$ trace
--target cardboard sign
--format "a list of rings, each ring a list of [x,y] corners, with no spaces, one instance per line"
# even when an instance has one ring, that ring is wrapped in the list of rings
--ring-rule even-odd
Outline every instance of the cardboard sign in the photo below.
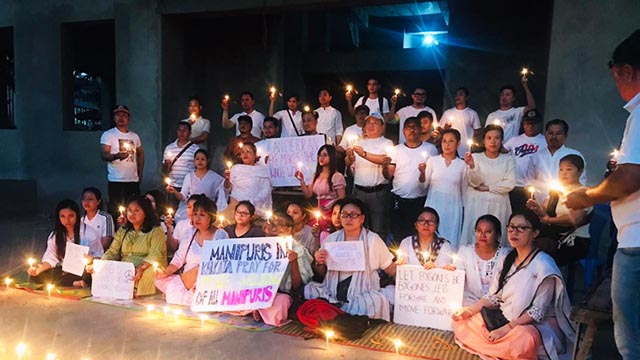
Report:
[[[92,276],[92,285],[91,292],[93,297],[103,297],[117,299],[132,299],[133,297],[135,269],[133,263],[127,262],[104,260],[93,260],[93,266],[94,272]]]
[[[63,260],[62,269],[65,272],[73,274],[78,276],[82,276],[85,268],[84,255],[87,255],[89,251],[89,247],[80,245],[67,241],[66,245],[65,256]]]
[[[402,265],[397,268],[394,315],[394,323],[432,328],[452,331],[451,320],[451,314],[462,306],[465,276],[465,272],[460,270],[451,271],[442,269],[425,270],[423,267],[414,265]]]
[[[325,144],[325,135],[313,135],[311,136],[304,136],[269,139],[266,140],[266,149],[260,149],[260,156],[264,157],[268,156],[268,165],[270,170],[272,186],[275,187],[296,186],[300,186],[300,181],[295,178],[295,173],[298,169],[303,173],[307,184],[311,181],[316,168],[317,160],[317,152],[320,147]]]
[[[250,310],[266,308],[271,306],[279,287],[282,277],[288,266],[287,245],[288,239],[279,237],[267,237],[263,238],[229,239],[204,242],[196,286],[196,291],[191,308],[194,311],[227,311]]]
[[[360,241],[342,241],[340,242],[325,242],[323,248],[327,250],[328,254],[327,261],[327,269],[337,271],[365,271],[365,261],[364,244]]]

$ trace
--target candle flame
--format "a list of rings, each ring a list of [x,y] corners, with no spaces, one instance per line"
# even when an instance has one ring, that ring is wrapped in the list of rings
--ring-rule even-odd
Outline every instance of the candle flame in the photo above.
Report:
[[[314,211],[314,215],[318,220],[322,215],[321,211],[317,210]]]
[[[165,178],[164,180],[167,185],[171,185],[171,179],[169,177],[165,177]]]
[[[433,129],[435,130],[437,129],[439,125],[438,122],[434,121],[433,122]]]
[[[421,154],[424,159],[426,160],[427,156],[428,156],[427,152],[424,152],[424,150]]]
[[[238,145],[239,148],[242,149],[244,145],[241,141]]]
[[[527,190],[532,196],[534,194],[536,190],[534,186],[529,186],[528,185]]]
[[[353,88],[353,86],[349,84],[349,85],[346,86],[347,93],[348,92],[352,92]]]
[[[119,206],[119,207],[118,209],[121,214],[125,211],[125,207],[123,206]]]
[[[394,91],[394,93],[396,96],[400,94],[401,92],[402,91],[398,88],[397,87]]]
[[[230,170],[233,164],[231,161],[227,161],[226,164],[229,169]]]
[[[21,342],[17,344],[16,349],[16,354],[17,354],[19,359],[21,359],[26,352],[27,348],[26,344],[22,342]]]
[[[156,308],[155,305],[151,304],[146,306],[147,312],[151,312],[155,311]]]
[[[271,210],[267,210],[265,213],[267,220],[271,219],[273,215],[273,212]]]
[[[494,119],[492,122],[493,125],[502,126],[502,122],[498,119]]]
[[[224,96],[224,100],[227,101],[230,99],[229,95],[225,94]]]
[[[6,286],[8,287],[13,281],[14,280],[8,277],[6,277],[4,281]]]
[[[467,144],[470,148],[473,144],[474,146],[474,141],[472,139],[468,139],[470,140],[467,140]]]
[[[328,331],[325,331],[326,338],[329,339],[335,336],[335,332],[331,330],[326,330]]]
[[[167,213],[168,215],[172,215],[174,212],[173,208],[169,207],[168,209],[167,207]]]
[[[558,180],[555,180],[550,183],[550,188],[551,190],[560,192],[563,196],[566,192],[566,190],[564,187]]]
[[[424,260],[426,261],[430,261],[430,252],[426,251],[425,250],[422,254]]]
[[[614,158],[618,158],[619,154],[620,154],[619,150],[615,149],[614,149],[612,153],[610,155]]]
[[[455,254],[452,254],[451,256],[452,262],[456,262],[458,258],[459,257]]]
[[[307,105],[305,105],[303,109],[304,109],[304,112],[310,112],[310,107]]]
[[[32,267],[33,267],[36,262],[37,261],[33,258],[28,258],[28,260],[27,261],[29,266]]]
[[[303,165],[303,163],[299,161],[298,163],[297,161],[297,166],[299,170],[302,169]]]
[[[521,75],[527,75],[529,73],[529,69],[525,67],[523,67],[521,71]]]
[[[275,94],[276,90],[276,87],[272,86],[271,88],[270,86],[270,92],[273,94]]]
[[[403,343],[400,339],[396,339],[394,340],[393,341],[393,342],[396,348],[402,347]]]

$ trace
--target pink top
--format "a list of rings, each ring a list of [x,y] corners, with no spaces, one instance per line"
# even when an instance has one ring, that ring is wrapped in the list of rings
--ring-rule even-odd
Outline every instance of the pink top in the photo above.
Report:
[[[312,183],[312,189],[313,193],[315,193],[318,200],[330,200],[337,199],[338,195],[336,190],[346,187],[346,181],[343,175],[336,171],[332,177],[332,185],[333,189],[329,189],[329,184],[327,179],[318,179]]]

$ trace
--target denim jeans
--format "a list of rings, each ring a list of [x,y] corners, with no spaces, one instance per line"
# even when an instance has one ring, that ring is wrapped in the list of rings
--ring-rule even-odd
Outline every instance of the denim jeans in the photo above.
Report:
[[[625,360],[632,359],[638,359],[640,352],[640,297],[637,290],[640,289],[640,247],[632,248],[618,248],[614,258],[612,280],[612,294],[613,310],[614,332],[616,344],[620,353]]]

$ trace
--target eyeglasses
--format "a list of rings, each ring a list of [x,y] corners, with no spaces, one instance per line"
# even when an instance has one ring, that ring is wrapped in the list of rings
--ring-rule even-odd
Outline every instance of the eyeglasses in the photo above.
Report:
[[[340,217],[344,219],[355,219],[359,218],[362,214],[356,213],[340,213]]]
[[[534,229],[530,226],[524,226],[508,225],[507,227],[507,231],[510,232],[522,233],[526,231],[528,229]]]
[[[431,226],[436,224],[436,222],[435,220],[419,219],[415,221],[417,222],[416,223],[420,225],[426,225]]]
[[[488,236],[492,235],[494,232],[494,230],[483,231],[481,230],[475,230],[475,234],[479,235]]]
[[[413,95],[418,96],[426,96],[426,93],[413,93]]]
[[[235,214],[243,217],[249,216],[252,214],[248,212],[244,212],[236,211]]]

